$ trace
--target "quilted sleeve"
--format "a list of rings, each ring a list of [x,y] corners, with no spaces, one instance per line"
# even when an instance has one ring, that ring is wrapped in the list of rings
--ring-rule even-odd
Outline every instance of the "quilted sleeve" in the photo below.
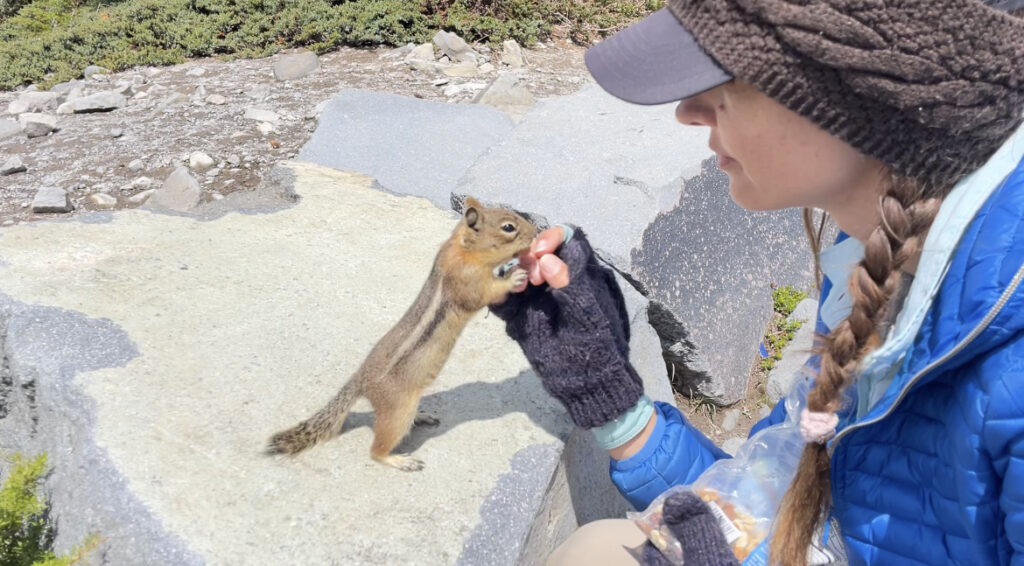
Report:
[[[991,381],[988,389],[989,405],[985,411],[982,439],[984,447],[990,456],[999,482],[999,504],[1002,512],[1005,535],[1012,552],[1011,565],[1024,566],[1024,335],[1018,335],[996,355],[987,359],[977,371],[997,373],[999,378]]]

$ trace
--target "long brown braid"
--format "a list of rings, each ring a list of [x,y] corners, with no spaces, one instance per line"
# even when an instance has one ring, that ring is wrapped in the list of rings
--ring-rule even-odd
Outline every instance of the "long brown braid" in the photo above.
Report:
[[[855,380],[857,364],[866,354],[880,345],[879,327],[901,282],[901,268],[919,257],[926,234],[939,209],[942,199],[953,186],[930,186],[924,182],[892,174],[887,183],[887,190],[879,200],[880,223],[864,243],[865,256],[851,276],[849,288],[853,304],[851,313],[826,336],[820,337],[815,352],[820,358],[820,371],[814,387],[807,394],[807,410],[817,412],[835,412],[841,408],[842,393]],[[793,482],[782,500],[771,545],[771,563],[786,566],[802,566],[806,563],[808,550],[812,537],[827,516],[831,504],[830,457],[825,444],[809,443],[805,447]]]

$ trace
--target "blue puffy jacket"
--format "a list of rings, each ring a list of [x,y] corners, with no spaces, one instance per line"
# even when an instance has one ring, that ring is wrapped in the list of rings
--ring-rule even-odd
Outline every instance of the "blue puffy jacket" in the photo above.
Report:
[[[964,232],[905,359],[882,397],[863,415],[847,414],[836,437],[831,441],[833,516],[839,523],[851,564],[950,565],[1024,565],[1024,283],[1024,165],[1022,161],[985,201]],[[651,441],[633,458],[610,463],[612,480],[635,508],[645,508],[653,498],[672,485],[690,483],[717,458],[728,457],[687,422],[674,406],[658,403],[659,420]],[[770,416],[755,426],[751,434],[785,419],[785,403],[779,403]],[[822,304],[832,285],[828,283],[822,288]]]

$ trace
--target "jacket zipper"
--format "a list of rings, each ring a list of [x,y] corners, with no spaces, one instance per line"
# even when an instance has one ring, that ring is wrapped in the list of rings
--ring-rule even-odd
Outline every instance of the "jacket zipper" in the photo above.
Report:
[[[979,334],[987,327],[1003,308],[1024,277],[1024,265],[1022,265],[1000,297],[983,319],[968,335],[951,350],[940,358],[934,361],[914,375],[901,391],[898,397],[883,414],[870,420],[854,424],[841,431],[830,444],[828,452],[831,457],[840,440],[854,430],[876,423],[888,417],[899,405],[912,387],[924,376],[960,352],[976,339]]]

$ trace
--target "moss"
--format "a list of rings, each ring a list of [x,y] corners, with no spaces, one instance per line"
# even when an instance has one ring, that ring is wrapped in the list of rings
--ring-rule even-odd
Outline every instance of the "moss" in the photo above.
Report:
[[[789,316],[800,302],[807,298],[808,294],[793,287],[788,285],[774,288],[772,292],[773,306],[774,311],[778,313],[784,317]]]

